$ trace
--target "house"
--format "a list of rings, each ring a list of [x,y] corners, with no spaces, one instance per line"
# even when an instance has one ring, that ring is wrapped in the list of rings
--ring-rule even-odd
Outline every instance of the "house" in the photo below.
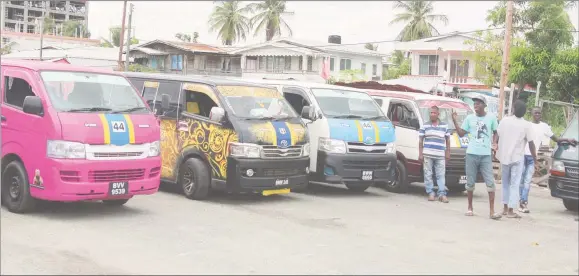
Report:
[[[337,80],[343,80],[351,77],[341,71],[360,70],[357,78],[364,81],[380,79],[382,74],[382,54],[378,52],[364,49],[362,45],[341,45],[341,36],[330,36],[327,43],[314,42],[287,38],[281,38],[263,43],[230,49],[229,53],[236,55],[241,55],[241,66],[244,78],[252,78],[291,79],[322,83],[326,81],[320,76],[324,60],[329,57],[330,76]]]
[[[477,38],[456,32],[448,35],[433,37],[407,42],[399,42],[394,45],[395,50],[406,51],[411,59],[411,75],[401,77],[401,79],[415,80],[419,82],[443,83],[450,86],[456,85],[462,87],[468,87],[473,88],[482,86],[483,84],[475,78],[475,63],[468,53],[473,51],[470,45],[464,43],[469,40],[477,40]]]
[[[223,76],[242,77],[241,65],[241,55],[231,54],[220,48],[204,44],[168,41],[164,40],[154,40],[139,45],[130,49],[129,57],[136,63],[143,65],[160,72],[165,73],[191,75],[216,75]]]

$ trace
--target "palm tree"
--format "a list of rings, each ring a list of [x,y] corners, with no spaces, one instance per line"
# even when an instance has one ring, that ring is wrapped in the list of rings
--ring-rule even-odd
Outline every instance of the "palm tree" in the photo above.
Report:
[[[251,18],[251,25],[255,27],[255,37],[262,31],[265,30],[266,37],[266,41],[271,41],[273,37],[281,35],[283,28],[287,30],[289,36],[292,36],[292,30],[282,16],[292,14],[294,13],[286,11],[286,1],[276,0],[266,0],[262,2],[250,4],[249,7],[254,11],[258,13]]]
[[[434,35],[438,35],[439,33],[433,24],[437,21],[440,21],[446,25],[448,24],[448,19],[446,15],[436,14],[432,14],[433,9],[433,5],[431,1],[425,1],[422,0],[418,1],[397,1],[394,5],[394,9],[403,9],[404,12],[397,14],[394,19],[390,22],[390,25],[398,23],[407,23],[398,36],[397,39],[401,41],[410,41],[430,37]]]
[[[220,5],[215,6],[208,22],[210,26],[210,31],[213,32],[217,31],[219,37],[224,45],[232,45],[234,41],[245,40],[251,29],[251,20],[245,15],[252,12],[251,7],[247,6],[243,7],[239,1],[221,1]]]
[[[372,51],[377,51],[378,47],[378,45],[375,45],[371,43],[366,43],[364,47],[366,47],[364,48]]]

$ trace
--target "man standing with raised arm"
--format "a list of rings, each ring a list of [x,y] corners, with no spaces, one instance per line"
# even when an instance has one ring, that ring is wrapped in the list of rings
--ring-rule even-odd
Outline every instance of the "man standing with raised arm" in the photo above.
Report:
[[[456,112],[453,112],[452,119],[459,136],[462,137],[468,134],[469,136],[465,166],[467,181],[466,187],[468,198],[468,209],[465,215],[470,216],[474,216],[472,202],[476,179],[479,171],[482,175],[486,184],[489,197],[490,218],[496,220],[500,219],[501,215],[495,212],[494,208],[495,192],[496,188],[495,184],[491,152],[491,142],[495,140],[496,131],[498,127],[498,122],[496,116],[486,113],[486,98],[480,94],[473,97],[475,114],[471,114],[466,117],[461,126],[458,125]]]

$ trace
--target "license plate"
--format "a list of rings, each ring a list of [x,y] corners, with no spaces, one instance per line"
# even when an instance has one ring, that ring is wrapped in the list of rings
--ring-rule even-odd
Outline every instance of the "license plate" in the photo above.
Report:
[[[285,178],[287,179],[277,179],[275,182],[275,186],[279,186],[288,185],[289,183],[289,179]]]
[[[467,182],[467,176],[460,176],[459,183],[460,184],[466,184]]]
[[[290,193],[290,189],[279,189],[277,190],[270,190],[262,191],[262,195],[265,196],[280,194],[286,194]]]
[[[114,196],[124,195],[128,194],[128,182],[110,182],[109,185],[109,195]]]
[[[362,171],[362,180],[367,181],[369,181],[373,179],[373,171]]]

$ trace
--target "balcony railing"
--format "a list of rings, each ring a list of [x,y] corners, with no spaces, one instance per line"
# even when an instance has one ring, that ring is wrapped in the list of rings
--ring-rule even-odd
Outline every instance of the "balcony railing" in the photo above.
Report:
[[[400,76],[401,79],[421,81],[433,81],[450,83],[459,84],[469,84],[482,85],[483,83],[473,77],[455,76],[451,76],[447,79],[446,80],[444,76],[432,75],[403,75],[405,76]]]
[[[244,69],[243,72],[246,73],[260,73],[279,74],[316,74],[319,72],[312,70],[291,70],[275,68],[270,68],[272,69]]]

